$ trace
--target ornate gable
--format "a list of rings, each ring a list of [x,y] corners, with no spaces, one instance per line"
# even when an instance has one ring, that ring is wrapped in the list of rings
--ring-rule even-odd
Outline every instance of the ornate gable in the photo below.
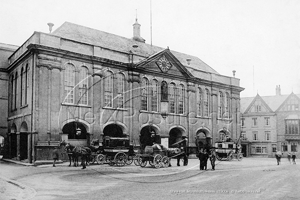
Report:
[[[187,78],[192,76],[190,73],[179,61],[170,51],[169,49],[166,49],[162,51],[157,53],[138,63],[137,63],[136,67],[144,71],[148,71],[154,73],[162,73],[172,77],[173,76],[183,76]]]
[[[278,111],[299,111],[300,109],[300,100],[298,96],[297,96],[293,93],[291,93],[287,98],[279,107],[277,110]]]

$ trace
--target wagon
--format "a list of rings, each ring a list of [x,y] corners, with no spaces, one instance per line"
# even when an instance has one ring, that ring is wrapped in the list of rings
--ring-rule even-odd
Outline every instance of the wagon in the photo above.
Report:
[[[97,154],[96,159],[97,163],[102,164],[107,163],[112,166],[114,165],[117,166],[123,166],[132,164],[133,160],[134,155],[135,156],[136,152],[133,146],[129,144],[129,138],[127,137],[113,137],[107,136],[104,138],[102,150]]]
[[[139,160],[139,165],[142,167],[146,167],[147,163],[149,163],[149,165],[156,168],[160,168],[162,167],[166,168],[170,166],[170,161],[172,158],[176,158],[184,153],[178,148],[167,148],[162,145],[158,144],[154,144],[153,146],[146,146],[144,152],[143,150],[144,153],[137,155]]]
[[[243,157],[243,156],[240,150],[240,145],[233,142],[216,142],[215,144],[216,158],[221,161],[229,161],[233,159],[236,159],[240,161]]]

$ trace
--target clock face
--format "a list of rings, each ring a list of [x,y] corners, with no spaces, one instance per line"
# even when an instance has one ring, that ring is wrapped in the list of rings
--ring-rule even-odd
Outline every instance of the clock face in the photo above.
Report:
[[[159,67],[163,72],[167,72],[171,67],[172,65],[167,59],[165,56],[163,56],[156,62]]]

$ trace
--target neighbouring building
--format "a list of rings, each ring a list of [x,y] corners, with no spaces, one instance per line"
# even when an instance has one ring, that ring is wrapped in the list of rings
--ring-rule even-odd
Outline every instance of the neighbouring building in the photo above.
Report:
[[[195,152],[195,136],[214,142],[228,135],[235,140],[240,137],[240,93],[243,89],[239,84],[239,79],[222,75],[198,58],[194,56],[147,44],[140,34],[140,24],[136,21],[133,26],[133,38],[127,38],[67,22],[63,24],[51,33],[36,32],[6,59],[4,58],[5,67],[2,66],[6,84],[0,86],[9,93],[5,99],[7,127],[5,135],[8,145],[8,157],[31,162],[38,160],[51,159],[51,149],[64,140],[76,145],[89,145],[94,138],[102,141],[105,136],[130,137],[130,143],[136,146],[140,146],[140,141],[149,139],[151,130],[161,136],[161,142],[167,146],[179,140],[184,136],[188,138],[188,146],[191,153]]]
[[[300,138],[300,95],[292,93],[288,95],[282,95],[279,84],[276,88],[276,95],[272,96],[261,96],[258,94],[254,97],[249,97],[241,98],[241,115],[242,147],[245,156],[264,156],[273,157],[278,149],[283,152],[284,156],[286,156],[288,152],[293,152],[298,153]]]

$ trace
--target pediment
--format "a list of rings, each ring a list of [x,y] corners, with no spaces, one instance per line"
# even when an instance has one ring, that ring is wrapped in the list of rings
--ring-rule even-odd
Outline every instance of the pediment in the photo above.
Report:
[[[246,110],[245,113],[251,114],[252,113],[269,113],[273,112],[272,110],[266,103],[259,95],[257,95],[250,104]]]
[[[190,77],[192,76],[188,70],[183,66],[175,56],[171,53],[169,49],[167,49],[153,55],[142,61],[138,63],[137,63],[136,67],[144,71],[148,71],[154,73],[160,73],[172,76],[179,76]]]

